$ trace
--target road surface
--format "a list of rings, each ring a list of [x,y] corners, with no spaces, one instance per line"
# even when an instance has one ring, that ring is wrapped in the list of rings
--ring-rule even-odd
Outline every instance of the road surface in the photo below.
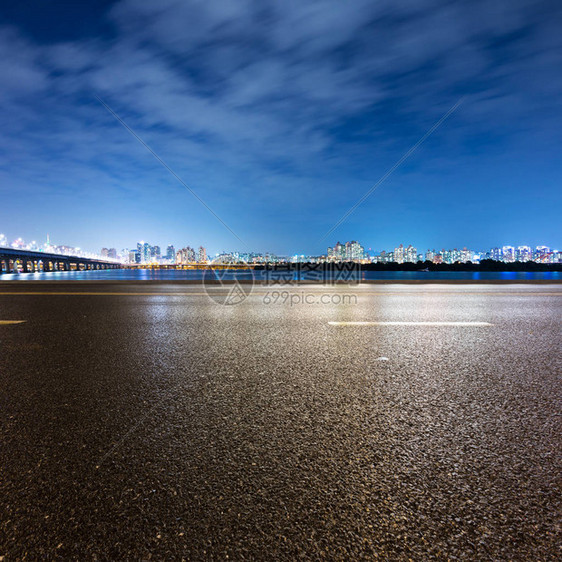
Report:
[[[197,284],[1,283],[0,288],[0,429],[1,449],[0,560],[51,558],[70,559],[298,559],[476,559],[553,560],[560,557],[561,409],[560,358],[561,285],[370,284],[353,287],[300,286],[288,289],[291,298],[273,298],[287,289],[259,287],[238,306],[219,306]],[[227,289],[213,287],[218,296]]]

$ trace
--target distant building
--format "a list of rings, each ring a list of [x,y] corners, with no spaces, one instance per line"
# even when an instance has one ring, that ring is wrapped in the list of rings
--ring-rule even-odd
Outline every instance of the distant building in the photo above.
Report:
[[[147,243],[141,241],[137,245],[137,251],[140,257],[140,263],[147,264],[151,262],[151,246]]]
[[[327,257],[329,261],[360,261],[366,259],[366,254],[363,246],[358,241],[349,241],[343,244],[338,241],[334,247],[327,247]]]
[[[400,264],[404,262],[404,248],[402,244],[398,245],[400,246],[394,249],[393,256],[395,262]]]
[[[102,248],[100,253],[101,257],[103,257],[113,259],[117,259],[117,252],[115,248]]]
[[[516,251],[516,261],[523,262],[532,261],[533,255],[533,254],[532,250],[530,246],[518,246],[517,250]]]
[[[515,262],[515,251],[514,247],[510,246],[503,246],[502,251],[502,257],[503,261],[508,263]]]
[[[411,263],[416,263],[418,260],[417,249],[411,245],[409,245],[404,251],[404,262]]]
[[[175,249],[173,245],[168,245],[166,253],[166,259],[171,263],[175,262],[176,256],[176,254]]]
[[[395,248],[393,253],[395,262],[400,264],[405,263],[416,263],[418,260],[417,249],[411,245],[406,248],[401,244],[396,248]]]
[[[550,262],[551,252],[549,247],[545,246],[537,246],[535,250],[535,254],[534,257],[535,261],[543,263],[548,263]]]
[[[177,251],[176,256],[176,264],[191,264],[196,262],[196,253],[194,249],[190,246],[186,246],[186,247],[182,249]]]
[[[198,263],[202,264],[203,263],[207,263],[207,254],[206,250],[207,249],[202,246],[200,246],[198,250],[198,254],[197,259]]]

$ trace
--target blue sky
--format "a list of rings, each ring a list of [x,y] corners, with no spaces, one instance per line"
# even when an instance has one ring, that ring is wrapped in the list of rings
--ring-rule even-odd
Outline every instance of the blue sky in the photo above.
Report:
[[[102,246],[130,247],[142,239],[161,245],[206,245],[211,252],[236,249],[290,253],[322,253],[327,245],[356,238],[374,251],[412,242],[421,249],[447,247],[486,248],[510,243],[559,246],[562,170],[562,3],[552,0],[382,1],[158,0],[123,0],[116,2],[2,2],[0,17],[0,230],[11,238],[44,239],[49,232],[52,240],[98,251]],[[359,198],[462,96],[464,102],[382,186],[323,242],[322,237]],[[236,233],[241,243],[149,154],[96,99],[99,95]]]

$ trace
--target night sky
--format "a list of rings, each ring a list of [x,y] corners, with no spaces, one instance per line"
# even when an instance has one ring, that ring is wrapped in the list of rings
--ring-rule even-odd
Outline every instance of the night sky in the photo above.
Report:
[[[6,0],[0,8],[0,230],[10,238],[45,239],[89,249],[133,247],[139,239],[163,246],[206,245],[210,251],[245,250],[317,254],[336,242],[355,239],[376,250],[412,243],[420,249],[467,246],[476,250],[509,244],[561,246],[562,124],[562,3],[558,1],[480,0],[459,1],[225,0],[137,0],[74,2]],[[330,237],[322,241],[324,234],[462,97],[459,107]],[[243,241],[238,240],[109,113],[98,97],[123,119]]]

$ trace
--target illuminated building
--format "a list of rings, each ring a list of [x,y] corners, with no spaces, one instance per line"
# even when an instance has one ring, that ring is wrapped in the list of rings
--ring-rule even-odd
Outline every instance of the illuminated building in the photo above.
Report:
[[[408,247],[404,249],[403,256],[403,261],[406,263],[414,263],[418,262],[417,249],[411,245],[408,246]]]
[[[366,259],[366,254],[363,246],[358,242],[353,240],[342,244],[338,241],[334,247],[327,247],[327,256],[330,261],[360,261]]]
[[[516,260],[520,262],[523,262],[532,261],[533,253],[531,247],[527,246],[518,246],[517,250],[516,251]]]
[[[537,246],[535,252],[535,261],[543,263],[549,263],[551,255],[550,248],[546,246]]]
[[[502,251],[502,258],[504,262],[506,262],[510,263],[515,261],[515,251],[514,247],[510,246],[503,246]]]
[[[196,254],[194,249],[190,246],[186,246],[186,247],[180,250],[176,254],[176,263],[181,264],[192,264],[196,262]]]
[[[115,259],[117,259],[117,252],[115,248],[102,248],[101,251],[101,257]]]
[[[151,262],[151,248],[149,244],[142,241],[137,244],[137,251],[139,255],[140,262],[139,263],[143,264],[147,264]]]
[[[176,254],[175,249],[173,245],[168,245],[166,253],[166,259],[171,263],[175,262]]]

